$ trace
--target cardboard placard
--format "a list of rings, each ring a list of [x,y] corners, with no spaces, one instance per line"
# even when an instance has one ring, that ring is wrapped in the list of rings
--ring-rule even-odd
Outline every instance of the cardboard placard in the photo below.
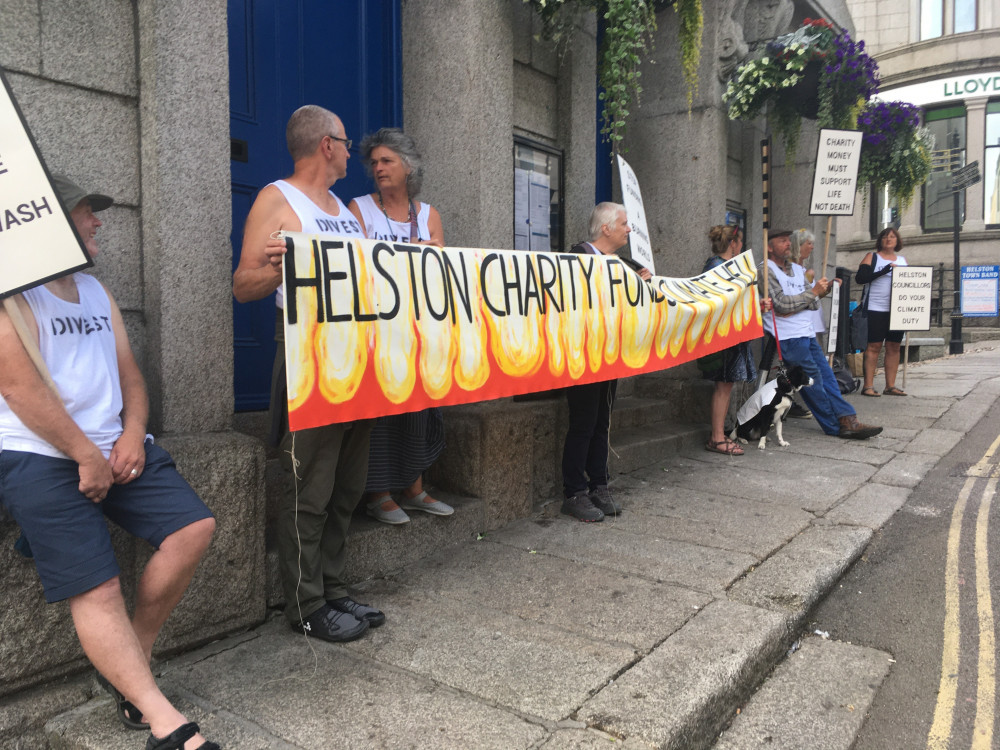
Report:
[[[831,303],[831,312],[827,327],[828,337],[826,350],[828,354],[832,354],[836,353],[837,342],[838,338],[839,314],[841,291],[841,283],[834,283],[830,293]]]
[[[631,166],[618,154],[618,165],[623,197],[623,201],[631,230],[629,241],[632,259],[641,264],[651,272],[655,274],[654,261],[643,202],[637,178]]]
[[[0,299],[93,265],[68,215],[56,194],[49,174],[5,77],[0,70],[3,85],[0,91]]]
[[[812,193],[810,203],[810,215],[823,215],[828,216],[853,215],[857,178],[863,134],[859,131],[820,129]]]
[[[897,266],[892,270],[892,284],[890,300],[890,330],[903,331],[926,331],[930,329],[931,315],[932,280],[933,267]]]

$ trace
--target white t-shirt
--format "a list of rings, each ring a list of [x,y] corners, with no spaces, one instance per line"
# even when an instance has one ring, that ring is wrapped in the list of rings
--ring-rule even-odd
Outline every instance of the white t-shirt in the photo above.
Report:
[[[430,205],[422,202],[420,209],[417,213],[417,221],[419,237],[410,238],[411,228],[409,221],[398,222],[389,218],[372,198],[370,194],[366,194],[353,199],[361,212],[368,238],[393,242],[416,243],[430,240],[431,235],[428,223],[430,214]]]
[[[806,309],[786,317],[777,316],[777,330],[780,340],[816,336],[813,325],[814,319],[814,310]],[[791,264],[792,273],[789,277],[774,261],[768,260],[770,272],[779,283],[785,296],[794,296],[804,293],[809,287],[805,275],[803,267],[795,263]],[[764,314],[765,320],[765,330],[769,333],[773,333],[775,316],[772,311],[768,311]]]
[[[279,189],[301,222],[301,232],[309,234],[329,234],[339,236],[365,238],[365,234],[359,222],[332,190],[329,191],[336,201],[339,208],[339,214],[334,216],[325,212],[301,191],[286,181],[279,180],[271,184]],[[283,284],[278,287],[276,297],[276,306],[283,309],[284,305],[284,290]]]
[[[889,312],[890,306],[892,273],[890,272],[872,281],[870,285],[868,305],[869,310],[881,312]],[[897,255],[896,259],[892,261],[886,260],[876,253],[873,255],[875,262],[873,271],[877,272],[893,263],[899,266],[906,266],[908,261],[902,256]]]
[[[40,351],[68,413],[87,436],[107,457],[122,432],[121,412],[123,405],[114,334],[111,321],[111,304],[107,293],[97,280],[85,274],[73,274],[79,294],[79,303],[72,303],[58,297],[43,286],[33,288],[23,293],[38,325]],[[0,396],[0,450],[22,451],[60,458],[68,457],[24,425]]]

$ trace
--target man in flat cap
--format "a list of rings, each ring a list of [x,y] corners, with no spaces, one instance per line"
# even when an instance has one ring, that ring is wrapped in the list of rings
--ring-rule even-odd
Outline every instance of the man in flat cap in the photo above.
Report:
[[[116,701],[119,719],[130,729],[150,729],[147,748],[183,748],[187,750],[218,750],[218,744],[207,742],[159,690],[150,669],[151,649],[164,622],[186,589],[215,529],[213,514],[178,473],[170,456],[146,435],[148,403],[144,381],[132,353],[118,306],[103,285],[88,274],[74,273],[33,288],[16,297],[14,311],[0,311],[0,500],[20,526],[49,602],[67,600],[82,648],[98,672],[98,680]],[[119,572],[105,517],[156,548],[138,584],[134,614],[128,617],[119,581]],[[66,178],[56,177],[53,183],[90,258],[98,254],[96,234],[102,223],[95,213],[111,206],[111,197],[82,189]],[[27,350],[37,348],[57,391],[47,386]],[[22,342],[11,316],[23,318],[27,334]]]
[[[761,297],[772,297],[773,311],[764,314],[764,330],[773,335],[776,329],[783,360],[790,366],[799,365],[814,381],[814,385],[801,389],[801,395],[826,434],[847,439],[866,439],[881,433],[882,427],[863,424],[857,418],[856,411],[841,395],[838,383],[815,337],[812,312],[818,308],[820,299],[830,292],[832,284],[826,277],[820,278],[810,288],[803,267],[791,261],[791,231],[780,230],[770,234],[768,240],[769,289],[761,291]]]

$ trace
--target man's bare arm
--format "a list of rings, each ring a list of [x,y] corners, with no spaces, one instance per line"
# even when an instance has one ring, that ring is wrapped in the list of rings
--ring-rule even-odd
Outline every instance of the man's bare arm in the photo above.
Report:
[[[247,302],[265,298],[279,287],[282,280],[280,264],[273,264],[265,251],[269,237],[273,232],[283,229],[300,232],[300,222],[278,188],[271,185],[261,190],[248,215],[245,225],[239,263],[233,278],[233,294],[238,301]]]
[[[108,293],[112,314],[112,329],[115,335],[116,353],[123,404],[122,417],[123,431],[113,447],[109,459],[115,483],[122,484],[132,481],[142,473],[145,461],[145,450],[144,446],[149,410],[148,397],[143,377],[134,358],[121,312],[112,296]]]

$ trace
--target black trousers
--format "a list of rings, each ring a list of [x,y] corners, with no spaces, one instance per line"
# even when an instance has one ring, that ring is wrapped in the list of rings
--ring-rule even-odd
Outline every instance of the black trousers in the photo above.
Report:
[[[601,382],[567,387],[566,392],[569,409],[569,427],[564,445],[562,464],[564,495],[570,497],[578,493],[608,484],[608,462],[610,417],[617,389],[617,380],[610,380]]]

